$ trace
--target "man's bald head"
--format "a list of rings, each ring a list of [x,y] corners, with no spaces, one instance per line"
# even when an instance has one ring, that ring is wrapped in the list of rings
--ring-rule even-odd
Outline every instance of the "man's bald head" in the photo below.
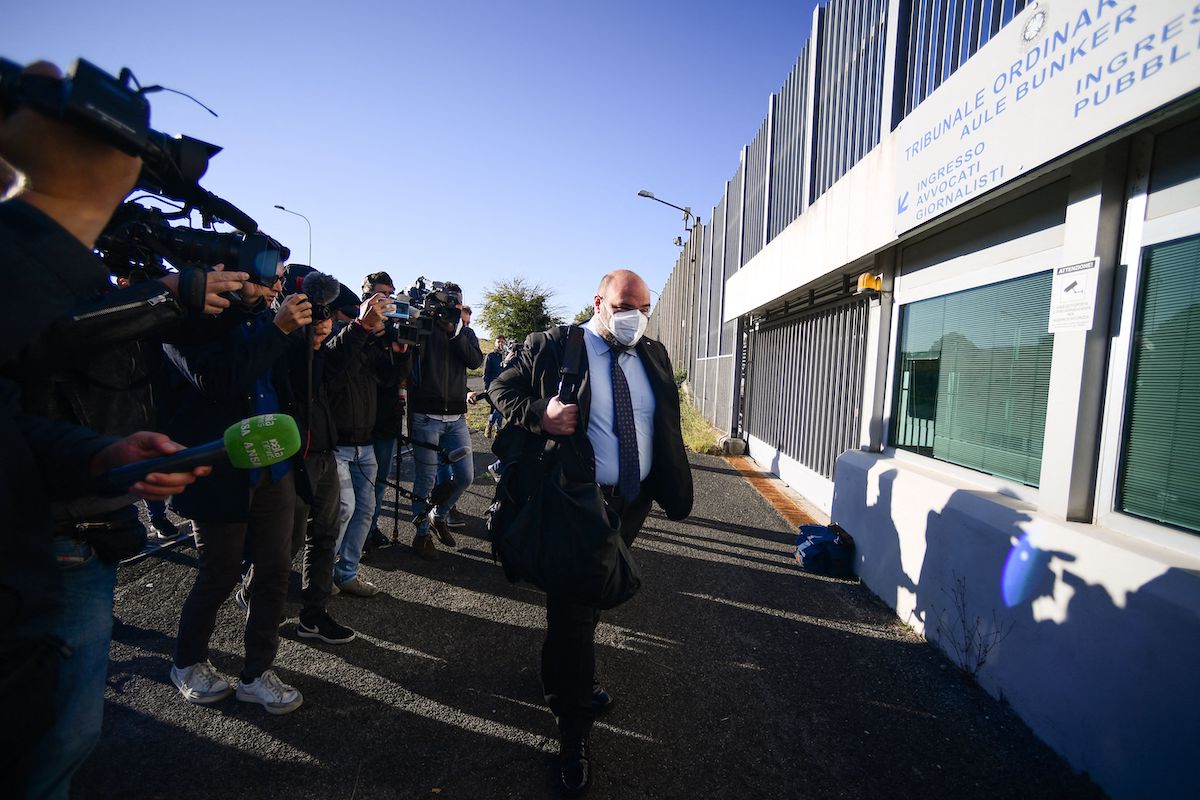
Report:
[[[600,281],[594,301],[594,307],[598,313],[603,302],[607,303],[613,311],[619,311],[636,309],[648,314],[650,310],[650,291],[645,281],[633,271],[625,269],[619,269],[606,274]]]

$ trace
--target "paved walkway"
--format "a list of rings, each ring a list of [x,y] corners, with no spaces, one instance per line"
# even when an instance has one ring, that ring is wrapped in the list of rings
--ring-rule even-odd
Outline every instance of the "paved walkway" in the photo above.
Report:
[[[654,512],[634,548],[645,575],[641,595],[605,616],[597,633],[600,676],[618,701],[592,736],[597,766],[592,798],[1053,798],[1098,796],[1002,705],[965,680],[939,653],[909,632],[859,584],[804,575],[793,566],[790,527],[731,464],[715,456],[692,459],[697,501],[693,517],[678,524]],[[480,520],[493,488],[484,471],[488,453],[474,455],[478,479],[460,506],[473,520],[459,536],[459,547],[432,564],[418,559],[409,546],[411,525],[400,522],[401,544],[369,556],[363,573],[384,591],[369,601],[341,596],[331,602],[336,617],[360,632],[357,641],[338,648],[295,638],[298,590],[293,584],[277,669],[306,696],[303,708],[277,718],[232,698],[210,708],[184,704],[166,677],[179,610],[194,577],[195,551],[182,546],[121,569],[103,742],[75,780],[75,798],[470,798],[553,798],[554,723],[542,704],[537,662],[545,616],[539,591],[509,584],[491,558]],[[227,675],[239,671],[241,613],[231,601],[221,610],[212,661]]]

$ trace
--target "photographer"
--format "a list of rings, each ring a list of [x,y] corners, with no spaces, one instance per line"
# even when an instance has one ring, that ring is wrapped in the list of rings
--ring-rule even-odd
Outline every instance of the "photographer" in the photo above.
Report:
[[[208,660],[209,643],[219,608],[239,582],[244,551],[255,565],[245,629],[245,663],[236,688],[238,700],[259,703],[271,714],[290,713],[302,704],[302,693],[281,681],[271,667],[278,649],[278,628],[284,605],[291,562],[291,544],[298,488],[307,493],[307,479],[297,473],[295,458],[262,469],[238,470],[227,464],[214,467],[210,478],[172,499],[172,510],[192,519],[199,566],[194,584],[183,606],[170,679],[187,701],[199,704],[215,703],[235,691]],[[228,425],[251,415],[278,412],[295,413],[294,395],[284,359],[290,335],[312,322],[312,306],[303,294],[290,295],[275,311],[267,310],[280,288],[279,277],[270,287],[247,282],[234,306],[227,312],[232,323],[220,336],[206,343],[164,346],[165,355],[178,371],[177,402],[166,427],[182,441],[193,445],[220,438]]]
[[[461,290],[455,284],[446,284],[445,291],[432,293],[425,301],[426,309],[434,318],[430,332],[419,347],[415,366],[409,379],[408,400],[411,416],[410,436],[415,441],[438,445],[448,451],[470,447],[471,440],[465,417],[467,405],[466,372],[483,364],[483,355],[475,332],[463,323],[461,312]],[[431,509],[421,500],[414,501],[414,513],[419,516],[412,548],[425,560],[437,559],[437,550],[431,537],[431,526],[444,546],[455,547],[455,542],[447,521],[449,511],[473,480],[473,458],[469,455],[452,464],[454,488],[437,508]],[[439,460],[438,452],[417,446],[413,451],[416,468],[413,491],[419,497],[428,497],[434,486]]]
[[[25,350],[21,365],[5,368],[25,383],[24,409],[17,407],[17,385],[0,379],[0,435],[7,447],[0,471],[0,513],[7,522],[0,544],[0,700],[11,720],[0,734],[0,782],[35,796],[65,796],[73,770],[85,759],[99,735],[112,615],[113,552],[101,552],[114,542],[113,527],[91,499],[57,507],[52,520],[48,499],[67,500],[97,492],[94,478],[113,467],[177,451],[181,447],[161,434],[133,430],[148,417],[124,413],[132,403],[101,391],[91,394],[83,381],[62,381],[63,373],[87,361],[71,361],[80,343],[96,335],[127,342],[139,333],[105,296],[112,288],[106,267],[90,252],[98,235],[139,174],[140,161],[70,126],[8,99],[0,114],[0,154],[24,175],[13,198],[0,205],[0,257],[12,294],[25,300],[4,315],[0,324],[0,364]],[[178,492],[209,469],[201,468],[185,474],[151,474],[129,488],[132,496],[155,500]],[[40,62],[21,74],[56,82],[61,78],[57,68]],[[128,435],[118,441],[72,423],[98,424]],[[113,509],[127,508],[133,497],[108,502]],[[52,396],[47,381],[66,393]]]
[[[359,576],[359,564],[376,509],[377,463],[374,442],[379,386],[395,387],[407,371],[409,358],[404,347],[385,336],[384,314],[394,310],[394,303],[388,295],[392,285],[385,273],[376,273],[364,282],[364,296],[357,320],[344,326],[326,345],[331,350],[347,350],[354,363],[342,380],[330,385],[330,398],[338,433],[337,462],[341,485],[341,530],[333,580],[340,591],[352,596],[369,597],[378,593],[378,587]],[[383,279],[371,280],[381,274]]]
[[[372,437],[377,467],[374,508],[369,531],[364,550],[384,544],[388,540],[377,527],[395,459],[398,438],[403,434],[403,421],[405,414],[405,401],[401,395],[401,384],[410,362],[407,355],[403,363],[403,374],[393,374],[392,380],[378,384],[375,423]],[[395,291],[390,275],[384,271],[367,275],[364,281],[364,294],[382,294],[392,298]],[[407,345],[402,345],[400,349],[407,353]]]
[[[335,454],[337,445],[336,420],[329,401],[329,387],[347,379],[352,369],[357,369],[360,363],[350,347],[328,348],[323,346],[331,333],[333,325],[331,303],[336,302],[338,287],[336,279],[310,271],[302,274],[303,288],[313,302],[314,321],[311,327],[311,336],[295,336],[288,353],[291,382],[297,394],[297,418],[303,437],[303,463],[312,491],[311,502],[302,496],[297,498],[292,537],[292,559],[302,548],[301,581],[302,606],[297,631],[298,637],[318,639],[329,644],[341,644],[354,640],[355,632],[332,618],[326,607],[333,590],[333,572],[340,526],[340,483]],[[303,268],[291,264],[285,284],[294,294]]]

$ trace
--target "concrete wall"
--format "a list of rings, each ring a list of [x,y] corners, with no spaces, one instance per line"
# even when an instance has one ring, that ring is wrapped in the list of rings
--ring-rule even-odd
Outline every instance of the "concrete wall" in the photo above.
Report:
[[[955,586],[965,587],[964,611],[968,624],[981,620],[980,633],[986,640],[1006,631],[977,673],[981,685],[994,696],[1005,699],[1039,736],[1062,754],[1075,768],[1088,773],[1116,797],[1200,797],[1200,774],[1194,763],[1200,732],[1200,559],[1129,538],[1097,526],[1054,520],[967,473],[907,460],[904,454],[848,452],[838,459],[831,517],[856,538],[859,577],[906,622],[961,664],[964,641]]]

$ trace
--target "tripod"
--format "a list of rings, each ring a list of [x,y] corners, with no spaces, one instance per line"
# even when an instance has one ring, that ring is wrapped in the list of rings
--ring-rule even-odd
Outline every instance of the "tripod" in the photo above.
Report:
[[[402,445],[408,444],[437,452],[448,463],[455,463],[471,453],[469,446],[450,451],[440,445],[414,440],[410,437],[401,435],[397,439],[397,446],[394,458],[394,466],[397,478],[395,482],[382,478],[387,486],[395,490],[398,496],[408,499],[413,512],[410,522],[415,525],[423,514],[416,512],[415,501],[421,500],[429,510],[444,501],[453,493],[455,486],[453,480],[435,486],[429,495],[423,497],[399,485],[399,478],[402,459]],[[399,541],[399,526],[400,514],[399,503],[395,502],[393,509],[393,527],[390,542],[396,545]]]

